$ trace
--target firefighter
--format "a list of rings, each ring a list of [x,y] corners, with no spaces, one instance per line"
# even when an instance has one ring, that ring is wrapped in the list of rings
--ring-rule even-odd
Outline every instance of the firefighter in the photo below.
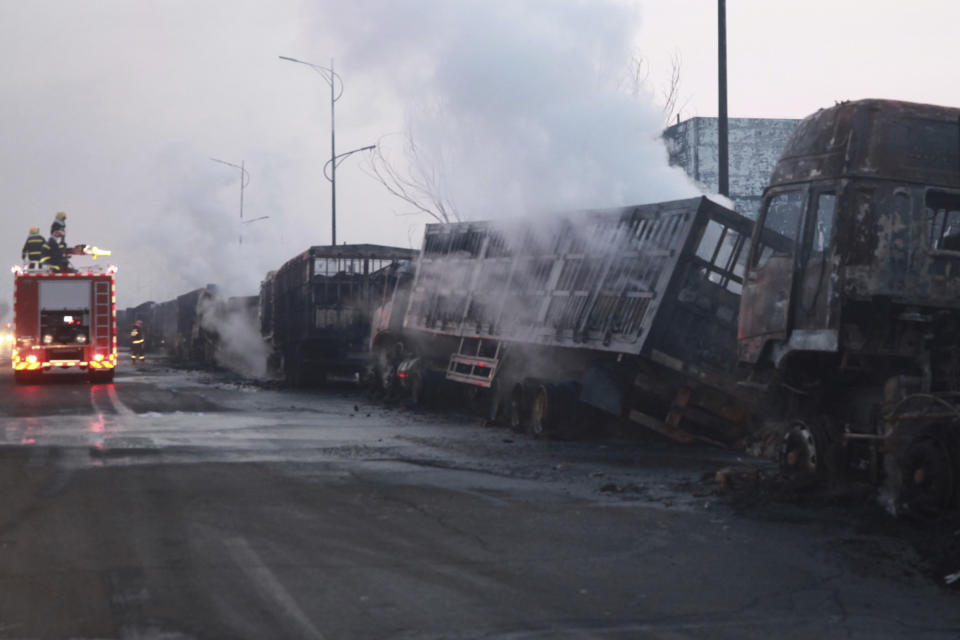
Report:
[[[61,231],[63,234],[63,244],[65,244],[65,239],[66,213],[61,211],[57,213],[51,225],[50,232],[52,236],[56,231]]]
[[[131,361],[135,363],[139,362],[143,363],[145,359],[144,350],[144,342],[145,340],[141,320],[137,320],[134,327],[131,332]]]
[[[22,260],[25,262],[43,262],[45,254],[45,242],[43,238],[39,233],[39,228],[32,227],[26,240],[22,250]]]
[[[45,260],[41,260],[52,272],[57,273],[70,272],[70,268],[63,239],[64,233],[61,229],[52,232],[51,236],[47,241],[45,245]]]

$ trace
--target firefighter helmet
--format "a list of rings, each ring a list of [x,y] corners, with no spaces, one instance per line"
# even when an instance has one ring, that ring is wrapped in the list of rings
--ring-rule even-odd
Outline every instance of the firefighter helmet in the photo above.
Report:
[[[56,214],[56,218],[59,220],[65,220],[66,218],[66,213],[61,211]]]
[[[38,234],[39,232],[39,228],[37,227],[32,227],[29,229],[29,233],[32,234]]]

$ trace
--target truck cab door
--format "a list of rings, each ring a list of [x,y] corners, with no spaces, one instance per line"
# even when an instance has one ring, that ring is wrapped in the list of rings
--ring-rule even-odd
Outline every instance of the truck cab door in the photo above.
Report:
[[[740,307],[738,339],[739,360],[755,364],[760,357],[767,342],[771,340],[785,340],[788,332],[797,256],[797,243],[807,197],[807,188],[786,188],[769,191],[766,195],[754,233]]]
[[[801,329],[819,331],[828,329],[829,310],[832,292],[831,281],[833,267],[831,263],[831,244],[837,198],[835,189],[831,187],[812,190],[797,268],[797,281],[794,289],[791,330]]]

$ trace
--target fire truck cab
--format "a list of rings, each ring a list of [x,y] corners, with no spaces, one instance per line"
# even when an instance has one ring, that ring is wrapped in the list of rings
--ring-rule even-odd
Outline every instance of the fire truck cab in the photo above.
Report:
[[[33,382],[42,374],[51,370],[76,369],[88,372],[90,382],[105,383],[113,381],[117,358],[115,267],[85,266],[69,273],[53,273],[34,263],[14,267],[14,342],[11,354],[11,363],[16,382],[21,384]]]

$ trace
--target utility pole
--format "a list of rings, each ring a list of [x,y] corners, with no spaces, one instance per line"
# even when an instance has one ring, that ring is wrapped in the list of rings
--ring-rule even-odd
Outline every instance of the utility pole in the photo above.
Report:
[[[726,67],[727,63],[726,48],[726,33],[725,0],[718,0],[718,92],[719,96],[718,121],[718,189],[720,194],[729,197],[728,134],[727,89],[727,82]]]
[[[337,246],[336,235],[336,181],[335,120],[334,107],[336,99],[334,89],[334,78],[338,77],[334,70],[334,59],[331,58],[329,70],[331,77],[330,87],[331,91],[330,101],[331,119],[331,160],[332,164],[331,171],[331,206],[332,246]]]

